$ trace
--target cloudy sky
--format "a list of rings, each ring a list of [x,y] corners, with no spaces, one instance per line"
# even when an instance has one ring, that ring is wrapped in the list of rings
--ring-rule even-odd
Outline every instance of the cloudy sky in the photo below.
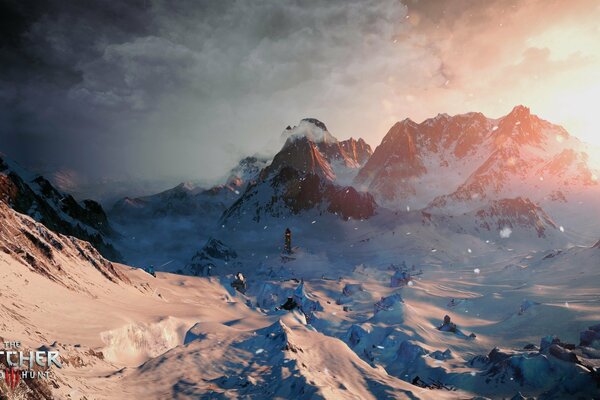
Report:
[[[474,0],[432,1],[428,0],[198,1],[137,0],[35,1],[7,0],[0,7],[0,151],[39,171],[68,171],[79,179],[156,179],[176,183],[183,180],[218,180],[240,157],[273,147],[284,127],[308,116],[322,119],[337,138],[362,137],[375,147],[393,123],[406,117],[419,121],[437,114],[480,111],[493,118],[507,113],[515,104],[524,104],[543,117],[560,124],[585,140],[600,144],[597,126],[600,97],[600,5],[597,1],[517,0],[482,1]]]

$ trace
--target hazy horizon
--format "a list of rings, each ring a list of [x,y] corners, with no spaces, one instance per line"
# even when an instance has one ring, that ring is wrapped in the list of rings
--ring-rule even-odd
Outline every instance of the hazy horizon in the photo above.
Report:
[[[320,118],[338,139],[363,137],[374,149],[395,122],[408,117],[418,122],[441,113],[455,114],[478,111],[493,119],[506,114],[516,105],[524,104],[540,117],[564,126],[570,133],[593,145],[600,145],[594,108],[600,98],[600,29],[598,25],[600,6],[591,0],[566,3],[558,1],[400,1],[305,2],[300,0],[289,2],[131,2],[124,4],[48,2],[42,5],[29,1],[3,5],[0,93],[0,151],[38,173],[58,173],[93,186],[108,182],[155,182],[144,188],[155,190],[189,180],[210,184],[219,180],[243,156],[270,151],[285,126],[297,124],[304,117]]]

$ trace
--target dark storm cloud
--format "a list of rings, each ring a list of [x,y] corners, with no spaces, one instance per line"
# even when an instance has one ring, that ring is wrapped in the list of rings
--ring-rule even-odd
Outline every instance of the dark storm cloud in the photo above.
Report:
[[[342,86],[356,84],[366,64],[372,63],[383,80],[390,65],[371,54],[373,48],[384,42],[388,47],[394,33],[402,27],[405,9],[398,1],[337,2],[321,1],[270,2],[204,1],[74,2],[54,1],[41,5],[37,2],[11,2],[3,5],[2,67],[1,120],[3,149],[30,165],[45,167],[64,166],[85,172],[112,175],[122,169],[136,174],[196,177],[221,175],[229,164],[243,151],[258,151],[286,125],[295,122],[307,113],[322,110],[325,102],[347,94]]]
[[[35,168],[51,171],[64,168],[78,172],[68,176],[111,177],[135,176],[148,179],[213,179],[223,175],[238,157],[280,145],[274,142],[283,128],[307,116],[321,118],[339,138],[362,136],[375,145],[392,123],[407,116],[419,119],[442,111],[453,112],[479,109],[469,102],[477,95],[484,110],[498,111],[490,94],[503,89],[502,75],[513,74],[512,82],[521,83],[518,75],[536,68],[534,62],[544,61],[555,66],[550,72],[560,74],[571,65],[557,60],[542,47],[525,42],[542,27],[544,18],[552,24],[563,15],[585,12],[583,5],[571,6],[569,13],[561,12],[555,1],[405,1],[392,0],[314,1],[175,1],[147,0],[120,2],[104,0],[72,1],[53,0],[44,2],[10,1],[0,5],[0,150]],[[502,23],[511,30],[501,32]]]

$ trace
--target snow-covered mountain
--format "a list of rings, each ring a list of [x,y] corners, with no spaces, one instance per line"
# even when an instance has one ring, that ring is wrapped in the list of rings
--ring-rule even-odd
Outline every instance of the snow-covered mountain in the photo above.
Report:
[[[59,191],[44,177],[30,173],[0,154],[0,202],[4,202],[17,211],[30,216],[55,232],[73,236],[91,243],[105,256],[113,260],[120,259],[120,255],[112,245],[112,241],[117,235],[109,223],[107,216],[100,204],[92,200],[85,200],[81,203],[77,202],[71,195]]]
[[[428,204],[447,213],[465,212],[484,205],[486,201],[520,197],[529,198],[532,202],[551,201],[563,201],[571,195],[599,186],[597,173],[589,167],[585,145],[570,135],[561,127],[540,119],[523,106],[517,106],[507,115],[498,119],[489,119],[479,112],[453,116],[442,114],[418,124],[408,119],[394,125],[357,176],[354,183],[373,193],[379,202],[394,208],[403,208],[407,205],[421,209]]]
[[[367,161],[373,152],[371,148],[361,137],[357,140],[352,138],[339,142],[328,130],[324,123],[314,118],[306,118],[301,120],[298,126],[292,127],[288,126],[282,134],[285,143],[282,150],[278,154],[278,160],[274,159],[272,164],[272,169],[280,169],[282,165],[288,165],[304,172],[311,172],[336,182],[341,185],[350,185],[357,172]]]
[[[315,119],[309,118],[302,120],[298,126],[286,129],[287,138],[283,147],[274,157],[272,162],[260,172],[258,180],[250,185],[240,198],[223,214],[222,221],[247,217],[258,222],[265,215],[279,217],[291,214],[297,214],[305,210],[314,209],[339,215],[345,218],[367,218],[373,215],[376,205],[370,194],[357,192],[353,187],[341,185],[349,175],[355,174],[370,152],[370,147],[361,139],[357,141],[353,139],[340,142],[328,132],[325,124]]]
[[[116,245],[130,264],[141,266],[152,265],[156,267],[169,265],[167,270],[181,270],[186,266],[190,258],[210,235],[224,211],[238,199],[247,186],[256,180],[260,172],[269,161],[265,158],[253,156],[244,158],[232,169],[223,183],[207,189],[188,183],[182,183],[175,187],[154,195],[134,198],[127,197],[117,201],[109,211],[110,218],[122,235]]]
[[[227,179],[224,183],[207,189],[199,187],[189,182],[184,182],[175,187],[153,195],[134,198],[126,197],[116,202],[110,211],[110,216],[119,219],[147,217],[182,216],[189,216],[201,214],[212,215],[219,215],[239,197],[240,193],[250,183],[257,179],[259,173],[267,163],[266,159],[252,156],[242,159],[230,172]]]
[[[513,199],[492,200],[482,207],[462,214],[448,215],[429,212],[429,209],[422,210],[423,221],[427,224],[432,224],[437,227],[444,226],[457,233],[466,233],[490,240],[506,240],[512,237],[511,243],[518,240],[544,239],[548,248],[566,245],[568,241],[561,229],[543,209],[528,199],[518,197]]]

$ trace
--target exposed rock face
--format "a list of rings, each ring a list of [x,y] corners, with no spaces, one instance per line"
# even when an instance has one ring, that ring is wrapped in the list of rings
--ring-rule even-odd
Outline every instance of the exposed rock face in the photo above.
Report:
[[[311,174],[316,175],[326,180],[335,181],[335,175],[328,161],[320,151],[316,143],[312,142],[306,137],[296,139],[292,139],[287,142],[283,148],[274,158],[271,164],[262,171],[260,175],[260,179],[265,179],[271,175],[278,172],[287,167],[292,168],[304,174]]]
[[[0,200],[18,212],[30,216],[50,229],[56,232],[77,237],[91,243],[105,256],[114,260],[119,260],[120,256],[110,242],[110,238],[116,235],[109,223],[106,215],[101,205],[92,200],[86,200],[81,203],[77,202],[71,195],[63,193],[54,188],[50,182],[41,176],[34,176],[7,161],[0,158]]]
[[[372,154],[372,150],[369,144],[367,144],[361,137],[357,140],[351,138],[340,142],[340,145],[343,151],[354,161],[360,166],[363,166],[368,160]]]
[[[429,173],[437,172],[441,169],[449,168],[458,161],[474,155],[486,132],[491,128],[491,124],[482,114],[471,113],[453,117],[443,114],[419,124],[409,119],[404,120],[395,124],[386,135],[355,179],[355,183],[377,194],[382,200],[391,201],[416,195],[417,191],[414,182]]]
[[[74,290],[80,290],[76,271],[71,271],[64,267],[66,261],[75,259],[82,268],[91,267],[97,270],[106,279],[115,283],[121,282],[128,283],[128,278],[106,259],[89,243],[70,236],[61,235],[53,232],[34,220],[9,208],[4,202],[0,202],[0,251],[11,256],[30,269],[51,280]]]
[[[339,184],[339,175],[358,169],[370,154],[370,147],[361,139],[357,140],[351,139],[341,142],[337,141],[326,129],[325,125],[314,119],[305,119],[296,127],[288,129],[284,134],[287,139],[282,149],[276,154],[271,163],[261,171],[256,182],[252,183],[238,200],[227,210],[223,213],[222,222],[234,218],[240,218],[245,215],[257,222],[265,215],[280,217],[290,213],[297,214],[310,209],[337,214],[345,218],[368,218],[375,213],[376,203],[369,193],[361,193],[351,187]]]
[[[372,192],[381,204],[396,207],[403,202],[415,203],[423,207],[428,202],[432,207],[447,208],[462,204],[520,196],[529,197],[534,201],[553,197],[559,202],[572,188],[598,185],[598,178],[589,167],[585,146],[561,127],[540,119],[523,106],[517,106],[507,115],[499,119],[490,119],[479,113],[471,113],[454,116],[443,114],[420,123],[416,123],[408,119],[397,123],[393,126],[356,177],[355,182],[360,188]]]
[[[341,187],[336,185],[316,174],[307,174],[290,167],[284,167],[269,178],[250,186],[238,201],[237,201],[222,215],[223,221],[249,214],[253,220],[259,222],[264,215],[283,216],[290,213],[295,214],[311,209],[336,213],[344,218],[368,218],[374,214],[376,206],[374,199],[370,194],[357,192],[353,187]]]
[[[489,231],[500,231],[508,227],[512,229],[519,227],[528,229],[533,228],[537,233],[538,237],[546,237],[545,233],[547,229],[557,229],[557,226],[544,210],[529,200],[518,197],[514,199],[504,199],[496,201],[492,201],[486,208],[478,210],[475,214],[480,227]]]

